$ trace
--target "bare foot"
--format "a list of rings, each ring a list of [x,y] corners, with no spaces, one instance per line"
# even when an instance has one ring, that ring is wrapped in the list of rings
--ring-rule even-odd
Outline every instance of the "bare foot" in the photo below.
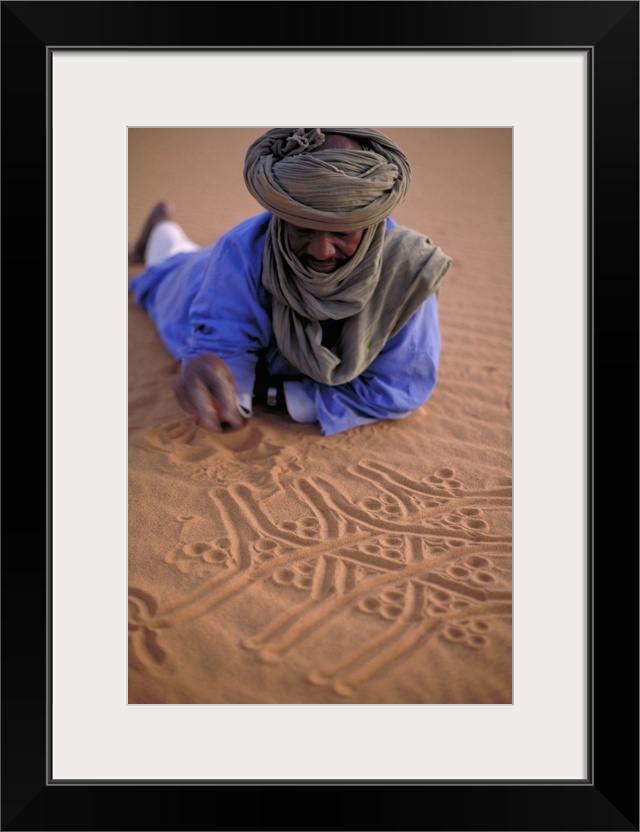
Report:
[[[162,201],[156,204],[148,216],[143,226],[139,236],[133,246],[129,254],[129,265],[144,263],[145,253],[149,238],[154,227],[160,222],[172,219],[172,212],[169,203]]]

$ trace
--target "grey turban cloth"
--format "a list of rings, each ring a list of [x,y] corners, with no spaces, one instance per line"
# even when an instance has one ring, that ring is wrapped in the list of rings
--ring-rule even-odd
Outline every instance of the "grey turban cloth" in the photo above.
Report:
[[[262,283],[272,295],[273,329],[281,354],[294,367],[316,381],[333,386],[349,382],[364,371],[425,300],[437,290],[452,260],[420,233],[399,225],[387,231],[385,219],[406,198],[411,178],[410,164],[398,146],[381,132],[366,128],[278,128],[267,131],[250,146],[245,157],[244,176],[248,190],[271,215],[262,263]],[[328,275],[304,266],[290,251],[286,223],[317,230],[347,232],[365,229],[354,257]],[[365,149],[322,149],[326,133],[337,133],[357,139]],[[322,321],[342,321],[338,340],[329,347],[322,344]]]
[[[385,219],[406,198],[411,178],[410,164],[401,149],[390,139],[378,131],[364,128],[277,128],[268,131],[250,146],[245,157],[244,177],[247,188],[257,201],[280,219],[295,225],[321,230],[348,232],[374,225]],[[347,135],[364,144],[367,150],[321,150],[326,133],[338,133]]]

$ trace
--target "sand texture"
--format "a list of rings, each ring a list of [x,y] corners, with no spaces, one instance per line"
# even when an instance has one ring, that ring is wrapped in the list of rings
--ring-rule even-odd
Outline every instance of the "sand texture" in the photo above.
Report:
[[[177,404],[170,384],[178,369],[143,311],[129,298],[129,438],[128,479],[129,703],[418,704],[510,703],[512,699],[512,239],[511,130],[381,128],[401,145],[413,165],[413,182],[408,199],[392,216],[431,237],[454,261],[439,294],[443,346],[438,384],[431,400],[405,420],[382,422],[326,438],[315,425],[299,425],[285,415],[259,408],[243,430],[222,435],[206,434]],[[179,222],[196,242],[206,246],[237,222],[262,210],[245,190],[241,166],[247,146],[264,128],[250,129],[133,129],[129,131],[129,243],[133,242],[149,209],[159,199],[170,200]]]

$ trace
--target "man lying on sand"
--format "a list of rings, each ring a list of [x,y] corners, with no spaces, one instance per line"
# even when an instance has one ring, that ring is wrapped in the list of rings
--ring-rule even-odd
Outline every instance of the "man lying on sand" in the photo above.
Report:
[[[167,348],[183,366],[175,388],[178,402],[203,427],[215,433],[244,426],[257,402],[284,409],[295,422],[317,422],[325,436],[384,419],[401,419],[424,404],[435,387],[440,348],[436,292],[452,261],[424,235],[398,225],[389,215],[407,196],[411,175],[409,162],[396,144],[380,132],[364,128],[276,128],[268,131],[248,148],[244,169],[245,184],[266,212],[242,222],[209,247],[199,248],[173,220],[167,203],[158,203],[149,215],[129,259],[147,266],[130,284],[134,299],[147,311]]]

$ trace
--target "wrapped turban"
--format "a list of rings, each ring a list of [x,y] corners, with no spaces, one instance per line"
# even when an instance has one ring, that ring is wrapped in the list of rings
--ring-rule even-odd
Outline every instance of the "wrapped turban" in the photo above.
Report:
[[[245,157],[244,177],[247,188],[260,204],[282,220],[300,226],[322,230],[348,232],[376,225],[386,218],[407,196],[411,175],[409,162],[398,146],[390,139],[378,131],[368,128],[277,128],[268,131],[250,146]],[[364,145],[364,150],[322,149],[326,133],[338,133],[349,136]]]

